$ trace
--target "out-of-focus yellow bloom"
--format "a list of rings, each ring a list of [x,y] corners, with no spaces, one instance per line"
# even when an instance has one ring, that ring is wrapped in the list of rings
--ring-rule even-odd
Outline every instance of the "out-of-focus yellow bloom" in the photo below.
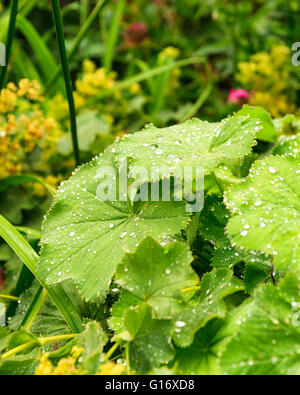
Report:
[[[166,57],[172,59],[176,59],[180,54],[180,50],[177,48],[170,46],[168,47],[167,47],[159,54],[163,57]]]
[[[36,368],[35,375],[42,376],[48,375],[52,375],[53,373],[54,367],[47,357],[49,357],[49,353],[47,353],[43,355],[42,356],[40,359],[40,363],[38,367]]]
[[[97,69],[95,64],[91,61],[86,60],[83,64],[83,73],[82,78],[76,81],[77,95],[85,97],[93,96],[99,94],[100,89],[105,90],[112,88],[114,85],[116,80],[117,74],[114,72],[107,73],[105,69],[101,68]]]
[[[248,62],[243,62],[239,64],[239,71],[237,79],[247,91],[252,91],[249,100],[249,104],[254,105],[261,105],[268,109],[274,117],[280,117],[295,111],[295,90],[293,90],[291,80],[292,76],[290,64],[290,49],[282,43],[274,47],[270,52],[260,52],[252,56]]]
[[[42,98],[39,85],[37,81],[31,81],[24,79],[19,82],[18,87],[11,82],[0,93],[0,158],[1,162],[0,175],[0,179],[22,172],[33,171],[28,163],[28,155],[39,148],[43,158],[39,170],[50,172],[51,168],[48,162],[51,157],[57,153],[57,142],[64,134],[59,124],[52,118],[47,116],[41,106]]]
[[[100,371],[98,374],[99,375],[121,375],[124,371],[125,367],[124,366],[120,364],[116,364],[112,362],[107,362],[107,363],[101,366]]]
[[[136,83],[134,83],[130,86],[129,91],[130,89],[130,93],[135,94],[137,94],[141,92],[141,88],[140,84]]]
[[[79,372],[76,367],[75,364],[76,364],[76,360],[72,357],[68,357],[60,360],[57,367],[54,370],[53,375],[58,375],[56,376],[63,375],[63,376],[79,374]]]
[[[85,351],[86,350],[82,347],[76,346],[74,346],[71,351],[72,356],[73,358],[78,359]]]

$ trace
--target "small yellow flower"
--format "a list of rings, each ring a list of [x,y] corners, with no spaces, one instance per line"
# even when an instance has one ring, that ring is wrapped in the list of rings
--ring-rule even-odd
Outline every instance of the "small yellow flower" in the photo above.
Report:
[[[180,54],[180,50],[177,48],[170,46],[168,47],[166,47],[161,53],[162,56],[172,59],[176,59]]]
[[[49,360],[48,357],[49,357],[49,353],[46,353],[41,357],[39,366],[36,368],[35,375],[42,376],[48,375],[52,375],[53,374],[53,370],[54,368],[52,364]]]
[[[71,351],[71,353],[72,357],[76,359],[77,360],[85,351],[86,350],[82,347],[76,346],[74,346]]]
[[[120,375],[124,372],[125,368],[124,366],[120,364],[116,364],[112,362],[108,362],[100,367],[100,373],[99,371],[98,375]]]
[[[78,372],[75,365],[76,362],[74,358],[73,357],[69,357],[60,360],[57,367],[55,369],[53,373],[53,375],[73,375],[77,373],[79,373]]]

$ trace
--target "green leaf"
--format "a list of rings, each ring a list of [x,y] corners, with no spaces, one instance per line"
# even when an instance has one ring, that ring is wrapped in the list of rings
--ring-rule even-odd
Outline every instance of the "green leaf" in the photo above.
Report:
[[[5,326],[6,322],[6,306],[2,303],[0,303],[0,327],[3,326]]]
[[[259,119],[261,122],[262,128],[257,135],[257,139],[268,142],[275,142],[278,137],[278,133],[275,127],[271,116],[264,108],[260,107],[252,107],[248,105],[244,105],[243,108],[235,115],[244,116],[249,116],[253,118]]]
[[[101,328],[99,323],[95,322],[91,322],[87,324],[86,329],[80,336],[78,340],[78,345],[86,349],[81,357],[80,362],[84,370],[88,371],[89,374],[95,374],[99,371],[99,367],[103,359],[103,349],[108,340],[106,336]]]
[[[202,166],[207,174],[213,170],[226,159],[232,159],[242,157],[250,153],[252,148],[256,143],[255,137],[257,133],[261,128],[261,123],[258,119],[240,116],[236,116],[226,119],[220,123],[210,123],[194,119],[183,124],[170,127],[163,129],[159,129],[150,125],[144,131],[128,136],[114,147],[117,158],[122,158],[126,157],[130,158],[132,165],[140,165],[150,169],[153,165],[170,168],[188,166]]]
[[[273,154],[282,156],[285,155],[296,155],[300,153],[300,135],[297,135],[293,136],[281,136],[277,143],[273,149]]]
[[[111,329],[117,335],[125,331],[126,329],[124,325],[125,314],[127,310],[131,307],[137,306],[141,300],[139,298],[130,292],[123,290],[120,299],[116,302],[111,310],[111,317],[109,320],[109,325]]]
[[[97,373],[102,362],[104,358],[103,349],[107,342],[107,337],[101,328],[99,323],[91,321],[86,324],[86,328],[79,336],[67,343],[56,351],[50,353],[49,358],[56,366],[61,359],[69,357],[72,353],[73,346],[77,346],[84,349],[82,354],[79,359],[80,366],[85,374],[92,375]]]
[[[254,262],[248,262],[246,265],[245,269],[244,280],[246,287],[246,291],[250,293],[260,284],[264,282],[271,281],[271,277],[270,275],[272,268],[271,264],[269,262],[269,264],[261,262],[254,260]]]
[[[134,254],[126,254],[117,270],[116,277],[116,282],[124,288],[136,296],[139,300],[147,303],[154,311],[154,316],[161,319],[171,319],[173,315],[185,308],[182,290],[197,285],[198,279],[190,265],[193,260],[191,253],[187,246],[181,243],[175,242],[164,249],[151,238],[147,238],[140,245]]]
[[[287,114],[284,118],[276,119],[274,121],[274,125],[278,133],[279,134],[288,136],[295,135],[300,132],[300,119],[296,117],[296,116],[292,114]]]
[[[9,343],[10,337],[10,333],[7,328],[0,326],[0,353],[7,348]]]
[[[176,367],[175,374],[182,375],[221,375],[221,370],[219,364],[219,358],[225,346],[227,339],[224,335],[222,329],[225,323],[221,320],[215,319],[210,321],[207,325],[199,330],[195,336],[193,344],[187,348],[177,348],[174,366]]]
[[[0,192],[1,192],[9,188],[14,187],[28,183],[38,183],[44,187],[46,191],[53,195],[55,194],[55,188],[54,188],[46,183],[41,179],[33,175],[27,174],[24,174],[20,175],[15,175],[2,179],[1,178]]]
[[[222,318],[226,315],[227,309],[223,299],[227,296],[231,295],[245,288],[242,282],[233,276],[232,270],[224,269],[214,269],[211,273],[205,274],[201,282],[200,294],[194,300],[190,301],[189,307],[176,316],[176,323],[173,338],[178,346],[183,347],[188,347],[193,343],[194,337],[197,331],[206,325],[207,322],[216,317]]]
[[[168,363],[174,357],[174,351],[171,342],[171,336],[172,322],[167,320],[154,320],[152,317],[152,313],[150,307],[145,304],[142,304],[132,309],[129,309],[126,314],[124,323],[130,339],[129,346],[129,351],[130,367],[140,374],[144,374],[160,366],[160,365]]]
[[[300,279],[299,274],[290,273],[276,288],[272,285],[258,289],[252,301],[244,306],[240,311],[240,315],[236,318],[238,325],[238,333],[233,337],[221,359],[222,369],[224,373],[234,375],[290,375],[299,374],[300,368],[300,331],[299,320],[300,292],[299,285]]]
[[[11,376],[19,376],[34,375],[36,369],[39,363],[37,360],[37,354],[36,350],[29,353],[16,356],[3,361],[0,360],[0,376],[10,375]]]
[[[265,160],[257,162],[253,167],[247,180],[238,187],[234,187],[225,194],[225,199],[228,207],[234,216],[229,220],[227,228],[228,233],[234,243],[249,250],[261,251],[267,255],[273,257],[275,266],[280,270],[285,271],[299,269],[300,259],[300,239],[299,235],[300,221],[300,157],[271,157]]]
[[[79,147],[81,151],[87,152],[92,150],[92,146],[96,138],[100,135],[107,134],[110,130],[108,123],[101,117],[99,115],[96,111],[86,110],[81,113],[77,118],[78,134],[78,139]],[[57,144],[59,152],[63,155],[69,155],[72,151],[72,141],[70,135],[66,135],[59,140]]]
[[[252,265],[252,267],[257,266],[259,271],[260,268],[265,270],[269,267],[269,274],[271,270],[270,259],[266,257],[262,254],[256,253],[252,251],[248,252],[232,246],[228,237],[225,232],[228,221],[230,218],[230,212],[226,207],[221,196],[213,195],[206,198],[204,209],[201,214],[199,230],[201,235],[208,241],[215,246],[216,250],[213,255],[211,265],[217,268],[228,268],[233,269],[238,264],[242,262]]]
[[[82,292],[82,296],[88,299],[93,299],[100,297],[103,301],[117,266],[125,252],[134,251],[141,241],[149,235],[159,242],[177,233],[186,226],[189,218],[185,210],[186,206],[183,202],[135,202],[132,208],[127,202],[117,201],[112,202],[100,200],[96,197],[98,187],[100,183],[99,172],[103,166],[111,166],[120,174],[114,156],[108,151],[103,155],[95,159],[90,163],[81,167],[70,180],[61,186],[56,197],[56,201],[43,226],[42,251],[39,268],[41,276],[46,279],[49,284],[54,284],[67,279],[73,280]],[[119,180],[117,176],[116,186],[113,179],[109,180],[110,186],[118,190]]]
[[[36,318],[31,328],[32,333],[38,336],[53,336],[63,334],[70,333],[69,329],[64,318],[57,309],[51,298],[47,296],[44,304]],[[10,319],[9,324],[9,328],[12,330],[18,330],[21,323],[24,317],[34,298],[39,287],[39,284],[35,281],[33,285],[26,291],[21,295],[20,302],[17,309],[16,314]]]

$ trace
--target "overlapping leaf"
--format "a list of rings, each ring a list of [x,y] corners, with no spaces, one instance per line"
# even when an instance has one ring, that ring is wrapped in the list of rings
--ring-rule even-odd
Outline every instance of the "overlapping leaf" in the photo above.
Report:
[[[121,265],[117,268],[116,280],[118,284],[135,295],[138,300],[143,301],[153,308],[156,317],[160,318],[169,319],[184,308],[184,302],[182,290],[198,284],[198,278],[192,269],[190,265],[193,259],[191,254],[187,246],[178,242],[172,244],[165,248],[161,247],[153,239],[149,238],[142,242],[135,253],[125,255]]]
[[[185,210],[185,204],[181,202],[136,202],[132,208],[127,202],[113,201],[105,201],[97,199],[97,189],[100,183],[99,172],[103,166],[110,166],[116,169],[117,181],[113,177],[107,181],[114,188],[118,188],[119,182],[118,175],[119,169],[111,152],[107,150],[105,154],[79,169],[69,181],[63,184],[57,194],[56,201],[44,224],[42,242],[43,247],[39,270],[41,274],[51,285],[69,278],[76,282],[84,297],[88,299],[92,299],[97,297],[104,298],[116,268],[125,251],[133,251],[145,237],[150,236],[157,240],[161,240],[168,236],[176,234],[185,227],[188,221],[188,215]]]
[[[194,119],[182,124],[163,129],[159,129],[153,126],[149,126],[142,132],[134,134],[129,136],[114,147],[117,157],[122,158],[127,157],[131,159],[131,164],[145,166],[147,169],[153,166],[166,167],[170,169],[186,166],[202,166],[206,173],[213,170],[226,159],[233,159],[245,156],[250,153],[252,148],[256,143],[255,139],[257,134],[262,128],[260,119],[247,116],[234,116],[225,120],[220,123],[209,123]]]
[[[222,367],[223,373],[240,375],[249,374],[288,375],[299,374],[300,370],[300,332],[299,317],[300,295],[299,284],[300,280],[299,275],[291,273],[276,288],[271,285],[267,287],[258,289],[253,300],[242,308],[238,317],[235,317],[239,328],[237,333],[232,339],[222,357]]]
[[[222,198],[216,195],[212,195],[207,197],[204,209],[201,216],[199,230],[201,235],[215,246],[216,250],[213,255],[211,264],[217,268],[233,268],[238,264],[242,262],[246,264],[245,271],[245,281],[248,291],[250,291],[260,282],[270,278],[271,266],[270,259],[262,254],[252,251],[245,251],[239,248],[232,246],[228,237],[225,232],[228,221],[230,218],[230,213],[223,202]]]
[[[273,150],[273,154],[276,155],[296,155],[300,154],[300,135],[295,135],[293,136],[282,136],[278,141]]]
[[[227,229],[232,241],[241,247],[251,250],[261,251],[273,257],[276,267],[283,271],[299,269],[300,259],[300,157],[286,157],[271,157],[263,161],[256,162],[247,181],[237,187],[233,187],[226,195],[226,202],[233,215],[229,221]]]
[[[177,345],[181,347],[187,347],[192,344],[195,334],[200,328],[204,327],[206,323],[212,319],[217,317],[221,318],[225,316],[227,311],[226,306],[223,300],[226,297],[244,289],[244,285],[241,281],[234,277],[232,271],[225,269],[215,269],[210,273],[206,274],[201,281],[201,287],[200,294],[194,301],[190,301],[188,308],[181,313],[177,315],[173,337]]]
[[[152,318],[151,308],[144,303],[128,310],[125,316],[124,322],[127,334],[120,335],[121,338],[125,336],[125,340],[129,340],[129,346],[130,366],[141,374],[147,373],[163,364],[165,364],[174,358],[174,351],[171,342],[171,336],[172,322],[168,320],[156,320]]]
[[[176,374],[183,375],[217,375],[221,373],[221,370],[219,364],[219,359],[222,352],[224,350],[227,339],[223,332],[224,322],[221,320],[216,319],[210,321],[207,325],[199,330],[195,336],[193,344],[187,348],[177,348],[176,353],[175,362]]]

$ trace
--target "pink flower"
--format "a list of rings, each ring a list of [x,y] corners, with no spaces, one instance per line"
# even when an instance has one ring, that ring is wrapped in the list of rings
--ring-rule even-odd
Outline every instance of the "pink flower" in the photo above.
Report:
[[[147,41],[148,37],[149,30],[147,24],[141,23],[136,22],[129,26],[127,28],[124,35],[124,40],[125,46],[129,48],[133,48],[137,47]]]
[[[249,94],[246,90],[242,89],[232,89],[231,87],[230,92],[228,98],[228,99],[231,103],[236,104],[244,103],[249,98]]]

